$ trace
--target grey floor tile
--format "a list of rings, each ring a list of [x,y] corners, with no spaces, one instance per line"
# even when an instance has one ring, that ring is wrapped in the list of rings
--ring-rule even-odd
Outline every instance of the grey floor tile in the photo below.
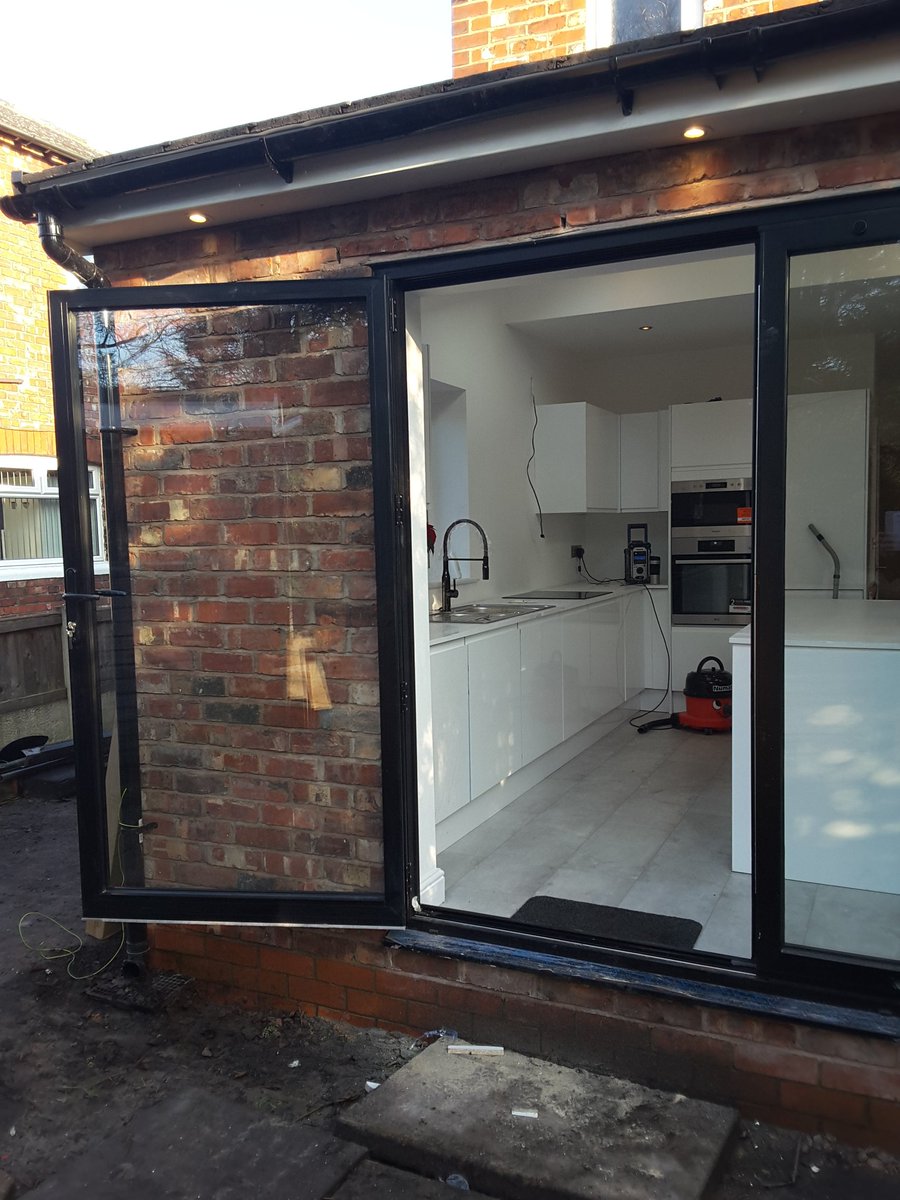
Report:
[[[804,941],[807,946],[900,961],[900,896],[882,893],[821,885],[817,888]]]
[[[647,912],[684,917],[704,924],[709,918],[725,886],[725,879],[718,883],[699,880],[689,874],[682,876],[665,876],[661,874],[651,877],[645,873],[621,900],[621,907]]]
[[[621,903],[622,899],[635,884],[637,876],[622,869],[610,867],[593,870],[574,868],[567,865],[561,868],[543,882],[541,894],[588,903],[617,906]]]
[[[731,873],[695,945],[695,949],[737,957],[750,957],[752,950],[752,880],[749,874]]]
[[[818,885],[789,880],[785,883],[785,939],[789,944],[804,945]]]

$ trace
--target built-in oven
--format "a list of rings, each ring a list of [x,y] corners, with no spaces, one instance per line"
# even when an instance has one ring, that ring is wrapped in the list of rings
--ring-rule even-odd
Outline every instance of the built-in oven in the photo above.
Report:
[[[671,602],[673,625],[707,624],[728,625],[742,625],[750,622],[752,587],[751,535],[745,527],[738,535],[728,537],[712,536],[672,537]]]
[[[752,523],[752,480],[747,477],[731,478],[712,478],[672,482],[671,507],[672,538],[700,536],[730,538],[747,533]]]

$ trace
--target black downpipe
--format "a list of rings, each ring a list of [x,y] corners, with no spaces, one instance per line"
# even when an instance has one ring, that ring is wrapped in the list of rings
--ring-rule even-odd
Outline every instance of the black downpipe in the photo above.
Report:
[[[63,229],[57,219],[48,212],[40,209],[37,213],[38,237],[47,256],[64,269],[75,275],[89,288],[110,287],[110,281],[97,266],[79,254],[63,240]]]
[[[104,288],[110,286],[110,282],[100,269],[65,243],[61,225],[55,217],[45,211],[38,211],[37,218],[39,239],[45,252],[51,260],[74,275],[89,288]],[[149,947],[146,923],[124,923],[125,956],[122,966],[123,974],[132,977],[143,977]],[[111,369],[111,358],[102,344],[98,354],[98,375],[101,392],[102,425],[106,428],[112,423],[111,413],[118,413],[119,404],[118,383]],[[142,875],[140,849],[127,837],[123,855],[126,878],[125,882],[134,885],[137,881],[136,874]],[[104,459],[108,468],[111,454],[121,449],[119,445],[106,444]],[[121,639],[117,632],[115,639],[118,676]],[[135,795],[135,788],[129,788],[127,794],[131,796]],[[104,436],[106,443],[110,443],[110,435],[108,431]],[[121,619],[113,624],[121,631]],[[117,689],[123,681],[117,678]],[[111,581],[114,587],[120,581]],[[114,612],[117,603],[113,600]]]

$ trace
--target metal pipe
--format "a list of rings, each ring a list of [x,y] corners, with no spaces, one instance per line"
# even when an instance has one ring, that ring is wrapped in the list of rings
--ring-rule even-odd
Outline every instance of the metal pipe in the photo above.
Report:
[[[37,215],[38,235],[44,252],[57,264],[74,275],[89,288],[110,287],[110,281],[96,265],[85,258],[64,242],[62,225],[51,213],[39,209]]]
[[[840,576],[841,575],[839,558],[835,550],[820,532],[813,523],[809,523],[808,528],[831,556],[834,566],[832,594],[833,599],[839,599]]]

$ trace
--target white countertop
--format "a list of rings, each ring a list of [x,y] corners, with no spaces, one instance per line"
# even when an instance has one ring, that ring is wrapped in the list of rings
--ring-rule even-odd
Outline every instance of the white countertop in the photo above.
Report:
[[[431,645],[475,636],[516,624],[597,604],[611,603],[624,596],[636,594],[643,589],[638,585],[613,584],[595,585],[579,581],[573,583],[550,585],[545,589],[548,594],[546,599],[531,598],[511,601],[499,595],[479,598],[475,603],[518,603],[524,606],[544,606],[538,611],[487,623],[428,622]],[[591,588],[609,593],[602,596],[594,596],[584,600],[574,600],[550,598],[550,593],[556,591],[562,592],[580,590],[585,591]],[[651,591],[668,591],[668,584],[649,585]],[[465,604],[470,602],[464,599],[456,604]],[[526,590],[538,590],[534,586]]]
[[[887,601],[856,599],[833,599],[826,594],[806,595],[793,594],[786,597],[785,620],[785,646],[815,647],[900,650],[900,601]],[[730,639],[731,645],[749,645],[751,640],[751,625],[739,629]]]

